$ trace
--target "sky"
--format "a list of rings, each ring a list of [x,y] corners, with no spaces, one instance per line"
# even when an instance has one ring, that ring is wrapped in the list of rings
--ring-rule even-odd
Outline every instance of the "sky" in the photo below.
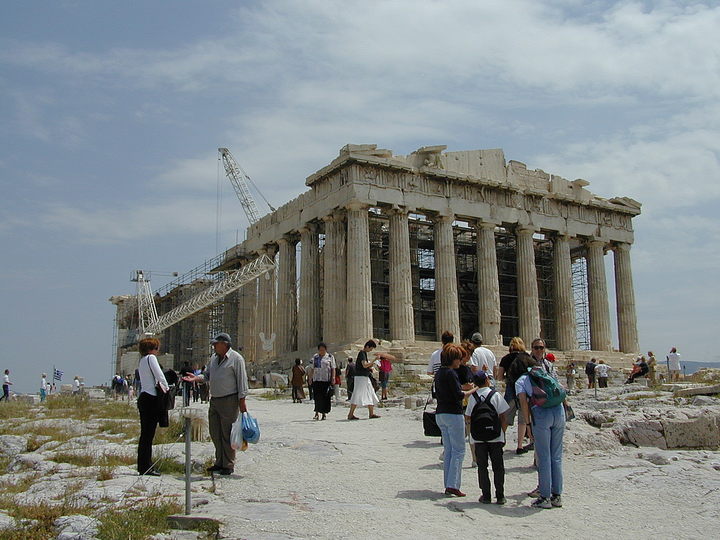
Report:
[[[280,1],[206,1],[4,0],[0,7],[0,369],[10,369],[15,392],[36,392],[41,371],[64,370],[64,383],[81,374],[89,385],[110,381],[114,309],[109,296],[133,293],[132,271],[139,268],[154,271],[153,288],[163,285],[163,274],[187,271],[241,240],[248,221],[219,167],[217,147],[227,147],[275,207],[305,191],[305,178],[331,161],[346,143],[374,143],[404,155],[424,145],[446,144],[451,151],[501,147],[507,157],[564,177],[588,179],[593,192],[604,197],[629,196],[643,203],[632,254],[641,347],[662,356],[674,345],[686,360],[720,361],[715,341],[719,329],[720,221],[715,207],[720,201],[720,6],[715,2],[671,1],[514,0]]]

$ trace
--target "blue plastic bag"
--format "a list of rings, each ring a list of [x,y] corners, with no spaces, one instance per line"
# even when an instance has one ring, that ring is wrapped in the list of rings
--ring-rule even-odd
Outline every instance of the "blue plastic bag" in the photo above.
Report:
[[[260,429],[257,420],[248,413],[243,411],[242,416],[242,435],[243,439],[250,443],[258,443],[260,436]]]

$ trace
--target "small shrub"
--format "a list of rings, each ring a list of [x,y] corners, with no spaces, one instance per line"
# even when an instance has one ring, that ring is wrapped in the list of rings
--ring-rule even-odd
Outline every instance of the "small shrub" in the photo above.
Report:
[[[0,491],[4,494],[15,494],[25,492],[29,487],[35,483],[40,476],[40,473],[34,473],[26,476],[14,483],[8,480],[4,480],[0,481]]]
[[[65,501],[60,504],[51,505],[46,503],[27,505],[14,505],[7,508],[7,512],[17,520],[27,520],[34,523],[26,527],[18,527],[12,530],[8,529],[3,531],[3,540],[44,540],[55,537],[57,533],[54,528],[54,522],[59,516],[75,514],[91,515],[93,511],[89,506],[69,503]]]
[[[103,481],[110,480],[114,478],[114,468],[110,466],[103,466],[99,468],[96,478],[97,481]]]
[[[154,440],[154,444],[165,444],[176,443],[180,441],[184,432],[184,420],[172,420],[167,428],[160,428],[156,433]]]
[[[107,453],[99,457],[98,462],[101,467],[111,467],[125,465],[132,465],[136,463],[136,456],[132,455],[117,453]]]
[[[98,537],[107,540],[139,540],[158,533],[168,530],[167,517],[182,511],[181,505],[175,502],[164,500],[153,500],[138,506],[115,508],[103,512],[99,517],[101,524],[98,533]],[[131,511],[132,518],[128,517]]]
[[[158,472],[165,474],[178,475],[185,475],[185,465],[171,458],[167,457],[160,457],[157,461],[155,468]]]
[[[13,420],[19,418],[27,418],[32,416],[30,413],[31,405],[25,402],[11,401],[2,404],[0,408],[0,419],[9,419]]]
[[[58,452],[49,460],[59,463],[66,463],[82,467],[87,467],[96,464],[97,459],[95,456],[88,454],[80,454],[65,452]]]

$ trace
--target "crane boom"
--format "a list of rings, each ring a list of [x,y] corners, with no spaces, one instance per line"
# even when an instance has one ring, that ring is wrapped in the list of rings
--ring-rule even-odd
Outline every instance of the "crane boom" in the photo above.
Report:
[[[260,218],[257,206],[249,191],[248,184],[250,180],[248,176],[235,160],[230,152],[228,148],[217,148],[221,155],[226,174],[233,186],[239,200],[251,225],[253,225],[258,222]]]
[[[140,327],[141,334],[156,334],[189,316],[205,308],[271,270],[275,268],[275,262],[265,254],[240,269],[227,274],[224,278],[177,307],[158,317],[149,282],[145,280],[142,270],[136,273],[136,278],[138,282],[138,304]]]

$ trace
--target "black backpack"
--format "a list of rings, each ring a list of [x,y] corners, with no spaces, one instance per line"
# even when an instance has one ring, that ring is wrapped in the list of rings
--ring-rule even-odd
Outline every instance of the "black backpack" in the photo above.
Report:
[[[510,385],[510,384],[514,385],[517,380],[524,374],[528,371],[525,364],[518,353],[511,363],[505,376],[507,384]]]
[[[495,393],[495,390],[491,390],[483,400],[477,393],[473,393],[476,403],[472,411],[470,423],[470,431],[472,438],[476,441],[483,441],[485,442],[493,440],[500,436],[501,432],[501,425],[499,416],[494,406],[492,405],[491,400]]]

